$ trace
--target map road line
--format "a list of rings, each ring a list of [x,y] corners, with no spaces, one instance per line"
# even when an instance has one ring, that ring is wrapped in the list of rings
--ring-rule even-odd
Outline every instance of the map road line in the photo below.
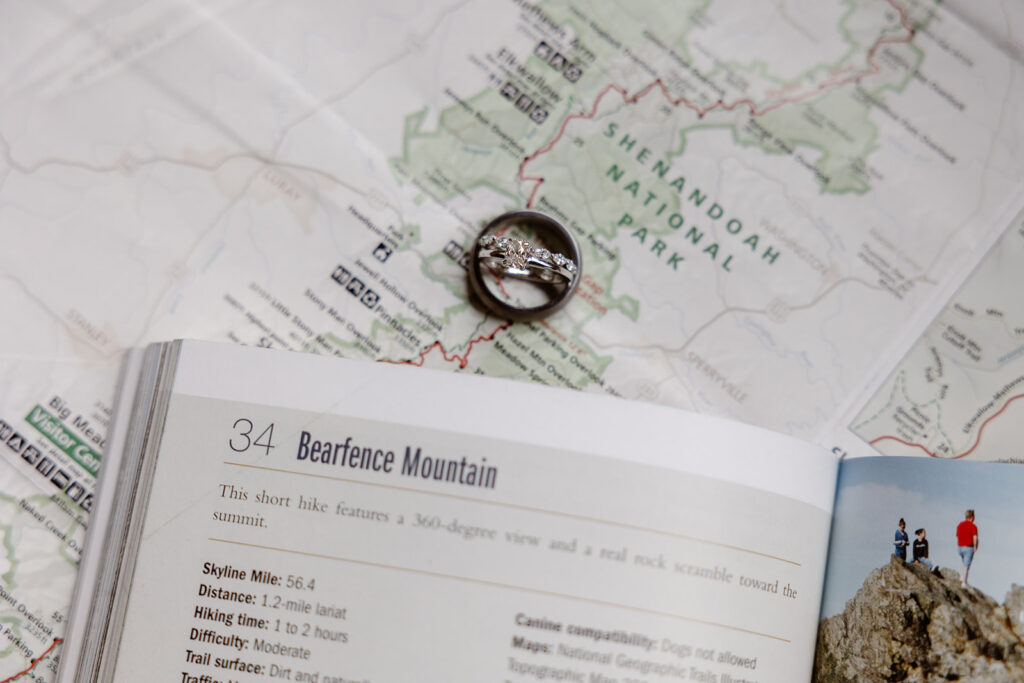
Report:
[[[990,422],[991,422],[1001,415],[1013,402],[1019,399],[1024,398],[1024,394],[1019,394],[1010,398],[998,411],[983,422],[979,428],[977,436],[974,443],[969,449],[962,453],[948,458],[943,458],[930,451],[922,445],[905,441],[897,437],[888,435],[877,437],[868,443],[873,446],[882,441],[890,440],[895,441],[909,447],[921,449],[931,457],[935,458],[950,459],[960,459],[968,456],[980,445],[983,432]]]
[[[398,360],[382,359],[381,362],[411,365],[422,367],[428,354],[435,348],[439,349],[445,361],[449,362],[458,361],[460,368],[465,368],[468,363],[468,358],[473,346],[479,342],[492,341],[499,332],[510,327],[510,323],[503,323],[487,335],[482,335],[468,342],[465,352],[462,356],[455,354],[449,355],[443,344],[440,340],[434,342],[424,349],[416,360]]]
[[[35,659],[31,661],[30,665],[25,669],[18,673],[1,681],[0,683],[10,683],[28,674],[54,650],[57,646],[63,642],[63,638],[56,638],[50,646],[39,656]]]
[[[827,89],[859,81],[866,77],[880,72],[881,68],[874,60],[875,53],[884,44],[910,42],[916,34],[916,30],[909,24],[906,11],[893,0],[886,0],[900,14],[900,22],[907,32],[905,36],[881,36],[867,52],[867,60],[870,68],[840,80],[822,83],[815,88],[799,95],[774,101],[759,110],[752,100],[745,98],[726,104],[721,100],[703,109],[681,97],[677,98],[672,96],[660,78],[655,80],[632,96],[628,96],[625,88],[613,83],[608,85],[598,94],[590,111],[571,115],[564,119],[555,136],[543,147],[524,159],[519,168],[519,181],[535,183],[527,202],[527,208],[533,208],[536,193],[545,180],[542,176],[523,176],[525,166],[538,157],[550,151],[562,138],[569,123],[576,119],[589,119],[596,116],[600,103],[608,92],[615,91],[621,95],[625,104],[634,104],[657,87],[672,106],[682,105],[695,112],[699,118],[716,109],[732,110],[746,105],[752,116],[761,116],[782,106],[807,100]]]

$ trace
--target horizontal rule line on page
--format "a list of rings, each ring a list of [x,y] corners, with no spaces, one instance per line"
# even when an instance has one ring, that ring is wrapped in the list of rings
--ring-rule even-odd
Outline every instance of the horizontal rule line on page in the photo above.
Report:
[[[369,482],[327,475],[289,470],[229,461],[224,461],[224,464],[239,467],[355,484],[462,501],[559,517],[654,534],[694,542],[745,553],[800,567],[801,563],[781,557],[742,547],[718,542],[707,539],[630,524],[558,511],[548,510],[510,503],[484,500],[465,496],[423,490],[373,482]]]
[[[531,593],[545,596],[565,599],[632,611],[726,629],[787,643],[792,643],[789,639],[735,626],[657,610],[551,591],[435,572],[431,571],[391,565],[324,554],[209,537],[209,541],[231,545],[341,562],[376,568],[428,576],[505,589]]]

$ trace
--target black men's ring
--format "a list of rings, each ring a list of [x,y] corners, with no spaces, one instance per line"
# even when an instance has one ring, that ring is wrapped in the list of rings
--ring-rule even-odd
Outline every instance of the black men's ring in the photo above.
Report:
[[[567,303],[577,286],[582,268],[580,251],[577,242],[569,230],[559,222],[542,213],[523,210],[503,214],[486,225],[479,235],[470,253],[469,278],[472,289],[487,309],[503,318],[516,321],[537,319],[553,313]],[[484,267],[499,278],[508,277],[537,283],[547,289],[550,300],[538,306],[523,307],[499,296],[486,285],[483,271]],[[533,231],[546,246],[498,234],[516,225]]]

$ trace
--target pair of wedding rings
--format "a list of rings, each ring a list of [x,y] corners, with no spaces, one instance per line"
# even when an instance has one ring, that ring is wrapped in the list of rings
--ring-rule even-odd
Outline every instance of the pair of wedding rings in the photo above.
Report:
[[[470,253],[469,276],[471,288],[486,308],[505,319],[519,321],[536,319],[551,314],[566,304],[578,285],[582,265],[579,247],[573,235],[559,222],[544,214],[532,211],[515,211],[502,215],[487,224],[478,236]],[[485,270],[499,280],[508,278],[536,283],[546,291],[547,301],[537,306],[521,306],[508,297],[499,296],[485,281]],[[547,246],[508,236],[503,233],[515,226],[532,230]]]

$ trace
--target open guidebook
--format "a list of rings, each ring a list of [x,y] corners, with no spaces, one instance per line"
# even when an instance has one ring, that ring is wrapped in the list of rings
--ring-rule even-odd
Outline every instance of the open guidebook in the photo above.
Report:
[[[736,422],[614,398],[486,378],[207,342],[172,342],[129,355],[61,661],[60,681],[307,681],[319,683],[438,681],[700,681],[717,683],[916,680],[1011,681],[1024,676],[1024,595],[1020,528],[1024,469],[1006,464],[886,457],[840,460],[819,446]]]

